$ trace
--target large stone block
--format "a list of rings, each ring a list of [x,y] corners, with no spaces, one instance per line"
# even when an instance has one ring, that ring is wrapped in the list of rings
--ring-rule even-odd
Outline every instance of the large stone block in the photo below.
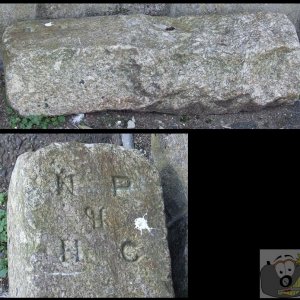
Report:
[[[168,239],[172,263],[172,274],[175,293],[176,297],[188,297],[188,134],[152,134],[151,139],[151,157],[160,174],[166,210],[168,230]]]
[[[286,103],[292,103],[299,98],[300,90],[300,47],[295,28],[285,15],[268,13],[249,14],[209,15],[198,17],[184,17],[176,18],[133,15],[106,16],[76,19],[62,19],[51,22],[40,20],[21,22],[7,28],[3,36],[7,98],[13,107],[22,115],[56,115],[108,110],[125,110],[152,111],[176,113],[224,113],[258,109],[264,107]]]
[[[10,296],[15,297],[173,297],[173,291],[170,273],[170,262],[166,236],[165,218],[161,187],[158,173],[154,167],[136,151],[106,144],[88,144],[67,143],[63,144],[52,144],[35,152],[26,153],[19,156],[12,175],[8,198],[8,244]]]

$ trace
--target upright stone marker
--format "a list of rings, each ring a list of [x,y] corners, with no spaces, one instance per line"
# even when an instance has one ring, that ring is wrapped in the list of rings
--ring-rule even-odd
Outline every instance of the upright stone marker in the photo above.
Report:
[[[35,152],[29,152],[19,156],[12,175],[8,198],[8,245],[10,296],[15,297],[173,297],[173,290],[170,273],[170,262],[166,236],[165,218],[161,187],[158,172],[138,152],[107,144],[88,144],[67,143],[51,145]]]
[[[225,113],[259,109],[264,107],[284,104],[291,104],[298,100],[300,92],[300,46],[295,27],[285,15],[268,13],[251,14],[209,15],[194,17],[189,16],[176,18],[141,15],[132,15],[104,16],[78,19],[38,20],[21,22],[7,28],[3,36],[6,88],[8,102],[22,115],[51,115],[70,114],[106,110],[121,110],[152,111],[178,113]]]

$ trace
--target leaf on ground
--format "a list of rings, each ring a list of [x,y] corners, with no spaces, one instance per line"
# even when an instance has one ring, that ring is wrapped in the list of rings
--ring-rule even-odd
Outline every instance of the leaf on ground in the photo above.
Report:
[[[85,125],[80,125],[79,123],[78,128],[83,129],[92,129],[92,128]]]

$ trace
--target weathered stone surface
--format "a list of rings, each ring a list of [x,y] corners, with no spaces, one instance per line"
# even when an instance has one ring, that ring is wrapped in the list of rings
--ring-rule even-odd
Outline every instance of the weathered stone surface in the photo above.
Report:
[[[170,8],[169,16],[173,16],[196,15],[213,14],[246,13],[266,12],[281,13],[286,15],[292,21],[296,28],[299,36],[300,34],[300,4],[283,3],[285,4],[273,3],[253,3],[251,4],[243,3],[186,3],[182,4],[178,3],[173,3]]]
[[[36,15],[36,4],[2,4],[1,2],[0,7],[0,34],[1,38],[6,27],[17,21],[21,20],[25,20],[34,19]],[[0,44],[0,70],[3,70],[2,53],[2,41]]]
[[[166,210],[168,230],[168,239],[172,263],[172,274],[175,293],[176,297],[188,297],[188,134],[152,134],[151,139],[151,157],[160,174]]]
[[[0,4],[0,34],[2,35],[6,26],[11,25],[14,21],[23,20],[47,18],[75,18],[92,16],[109,15],[124,14],[143,13],[151,15],[166,15],[169,13],[171,4],[143,4],[135,3],[137,4],[110,3],[102,4],[80,3],[82,4],[74,3],[63,4],[57,3],[39,3],[35,4]],[[0,71],[2,68],[2,56],[0,52]]]
[[[161,3],[142,4],[140,3],[129,4],[123,3],[121,7],[122,7],[123,13],[127,13],[129,14],[134,13],[138,13],[155,16],[166,16],[168,15],[170,10],[171,4]]]
[[[93,16],[102,15],[107,15],[116,14],[121,9],[120,4],[114,3],[101,4],[81,3],[82,4],[76,3],[70,3],[66,4],[58,3],[39,3],[37,6],[37,18],[45,18],[43,19],[52,18],[72,18]]]
[[[292,103],[298,99],[300,91],[300,50],[299,41],[294,27],[285,15],[266,13],[253,14],[209,15],[198,17],[184,17],[176,18],[133,15],[106,16],[77,19],[56,19],[50,27],[45,26],[47,21],[35,21],[21,22],[6,29],[3,38],[5,49],[5,62],[7,97],[12,106],[23,115],[41,114],[46,115],[55,115],[107,110],[129,110],[192,113],[206,112],[211,113],[224,113],[258,109],[263,107],[285,103]]]
[[[119,3],[110,3],[106,4],[100,3],[95,4],[87,3],[70,3],[66,4],[56,3],[38,3],[37,6],[37,18],[67,18],[78,17],[97,16],[123,14],[143,13],[151,15],[165,15],[169,12],[170,4],[143,4],[137,3],[133,4]]]
[[[27,297],[173,297],[170,270],[169,252],[167,244],[164,209],[158,171],[136,151],[105,144],[88,144],[66,143],[64,144],[52,144],[45,148],[19,156],[11,178],[8,199],[8,245],[10,296]]]
[[[19,155],[29,151],[34,151],[47,146],[53,143],[76,142],[91,144],[94,143],[108,143],[121,146],[123,141],[119,141],[119,134],[80,134],[76,133],[72,134],[71,133],[61,134],[22,134],[12,133],[10,134],[1,134],[0,137],[0,193],[7,191],[14,166]]]
[[[1,36],[3,32],[5,27],[19,20],[23,20],[34,19],[36,15],[36,4],[2,4],[1,2],[0,7],[0,30]]]

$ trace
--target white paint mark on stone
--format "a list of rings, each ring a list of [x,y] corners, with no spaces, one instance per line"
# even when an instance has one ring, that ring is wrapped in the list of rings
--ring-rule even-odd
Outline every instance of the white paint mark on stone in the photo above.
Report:
[[[43,24],[47,27],[49,27],[53,26],[53,23],[51,22]]]
[[[142,236],[142,231],[143,229],[148,230],[151,234],[151,230],[155,228],[153,228],[149,227],[146,219],[144,218],[147,214],[147,213],[141,218],[139,218],[135,219],[134,224],[135,222],[135,228],[139,230],[140,230]]]

